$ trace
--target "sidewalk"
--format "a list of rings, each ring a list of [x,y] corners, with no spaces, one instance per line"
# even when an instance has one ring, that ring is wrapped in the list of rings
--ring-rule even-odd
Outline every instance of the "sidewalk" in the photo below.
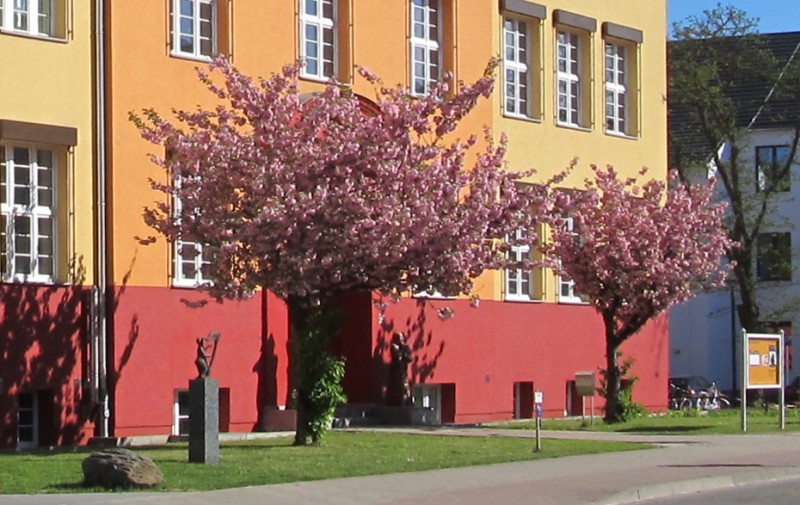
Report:
[[[610,504],[628,503],[648,498],[769,480],[800,477],[800,434],[716,436],[648,435],[637,434],[543,431],[542,450],[547,451],[547,438],[589,439],[642,442],[658,445],[654,449],[475,467],[243,488],[197,493],[126,493],[22,496],[3,495],[0,500],[5,505],[93,505],[100,504],[251,505],[267,503],[301,505],[337,504],[370,505],[374,504],[419,505],[464,504],[471,505],[496,503],[549,505]],[[534,432],[476,428],[443,428],[434,430],[397,429],[390,431],[459,436],[513,436],[533,445]]]

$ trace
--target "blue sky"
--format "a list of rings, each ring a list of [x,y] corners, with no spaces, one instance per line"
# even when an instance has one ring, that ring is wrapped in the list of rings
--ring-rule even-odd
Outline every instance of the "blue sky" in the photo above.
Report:
[[[675,22],[684,20],[687,16],[700,15],[705,10],[713,9],[719,3],[726,5],[730,4],[748,13],[749,17],[760,17],[759,31],[763,33],[794,31],[800,31],[800,0],[668,0],[668,15],[669,27]],[[671,28],[667,28],[669,33]]]

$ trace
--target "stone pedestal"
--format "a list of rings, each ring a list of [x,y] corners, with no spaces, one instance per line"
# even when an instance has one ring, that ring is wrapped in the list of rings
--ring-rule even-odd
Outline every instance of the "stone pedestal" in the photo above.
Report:
[[[209,377],[193,379],[189,383],[189,463],[219,464],[219,392],[218,381]]]

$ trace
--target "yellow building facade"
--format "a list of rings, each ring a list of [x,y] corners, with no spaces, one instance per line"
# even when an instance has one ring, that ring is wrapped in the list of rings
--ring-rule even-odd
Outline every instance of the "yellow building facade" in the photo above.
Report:
[[[220,383],[220,430],[247,431],[267,427],[275,412],[290,407],[286,307],[269,292],[248,301],[213,303],[192,288],[202,283],[203,247],[190,243],[168,243],[144,223],[142,211],[164,198],[150,183],[167,181],[164,172],[148,159],[157,149],[142,138],[128,115],[151,107],[168,118],[172,109],[212,108],[218,104],[195,73],[221,54],[248,76],[267,76],[296,61],[304,61],[300,87],[305,92],[317,91],[331,78],[372,99],[376,90],[356,75],[360,65],[380,76],[387,85],[401,84],[422,95],[434,81],[451,72],[456,81],[475,82],[491,59],[499,58],[495,92],[466,118],[454,137],[482,136],[483,127],[508,135],[508,170],[537,169],[536,181],[546,179],[579,160],[563,186],[581,186],[592,165],[613,165],[627,177],[648,165],[651,177],[666,177],[666,7],[664,1],[618,0],[253,0],[41,0],[37,2],[0,1],[0,97],[0,160],[3,164],[3,291],[7,307],[28,308],[18,290],[31,290],[43,311],[11,321],[19,334],[39,323],[25,350],[13,347],[13,338],[0,337],[15,365],[0,370],[0,395],[8,395],[0,445],[85,442],[90,432],[105,436],[183,434],[186,426],[187,380],[194,376],[195,340],[217,330],[224,336],[213,373]],[[594,311],[551,272],[488,272],[475,281],[482,308],[471,313],[466,300],[406,300],[385,314],[376,314],[368,294],[349,300],[348,340],[335,345],[348,359],[344,387],[352,403],[381,403],[385,390],[384,369],[388,356],[386,321],[417,321],[403,331],[420,334],[419,363],[428,359],[424,346],[441,346],[412,377],[421,403],[438,411],[438,421],[476,421],[530,415],[533,383],[553,400],[546,416],[571,411],[570,374],[602,364],[603,347],[599,340],[575,341],[581,352],[571,357],[546,342],[570,319],[572,336],[600,335],[601,324]],[[637,388],[645,403],[659,409],[666,397],[666,328],[648,327],[645,331],[656,344],[629,349],[646,369]],[[456,306],[458,316],[446,324],[435,315],[444,304]],[[486,347],[499,332],[504,338]]]
[[[501,72],[492,105],[492,130],[507,134],[509,147],[506,159],[511,170],[536,169],[538,181],[547,180],[577,161],[569,176],[559,184],[565,187],[583,187],[584,180],[592,177],[591,166],[614,166],[623,177],[638,177],[641,168],[648,167],[647,178],[666,179],[666,7],[664,2],[631,2],[626,0],[603,2],[573,0],[536,3],[512,0],[504,0],[498,9],[491,9],[493,31],[492,46],[501,56]],[[549,271],[534,271],[526,294],[519,291],[519,282],[509,284],[503,273],[489,274],[476,281],[476,288],[485,297],[497,300],[505,299],[580,302],[568,282],[562,282]]]
[[[46,12],[39,12],[39,6],[25,4],[23,8],[15,7],[10,1],[3,0],[0,18],[0,55],[6,68],[0,76],[0,141],[4,154],[3,161],[9,176],[5,204],[8,208],[3,211],[8,235],[5,239],[3,281],[91,284],[93,279],[93,169],[94,143],[93,114],[94,110],[92,52],[94,32],[91,5],[63,0],[45,4],[52,8]],[[23,228],[16,230],[11,215],[33,216],[28,236],[27,219],[23,217],[18,224]],[[33,199],[23,195],[22,187],[27,185]],[[19,177],[13,178],[14,166]],[[16,244],[12,237],[20,238]]]
[[[0,58],[3,62],[0,83],[0,223],[1,247],[0,324],[3,328],[0,343],[3,365],[0,369],[0,447],[25,447],[79,443],[93,434],[86,394],[90,372],[87,332],[91,285],[96,282],[95,163],[96,144],[93,51],[95,34],[91,2],[64,0],[21,2],[0,0]]]

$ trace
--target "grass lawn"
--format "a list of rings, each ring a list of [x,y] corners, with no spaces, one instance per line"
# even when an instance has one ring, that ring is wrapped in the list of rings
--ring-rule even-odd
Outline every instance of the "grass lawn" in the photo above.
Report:
[[[291,447],[292,438],[226,443],[221,445],[221,464],[214,466],[187,463],[188,447],[183,443],[134,450],[152,458],[164,473],[164,481],[155,491],[191,491],[392,473],[560,457],[573,455],[631,450],[649,447],[644,445],[601,442],[549,440],[541,453],[533,453],[534,440],[499,438],[446,437],[380,433],[352,433],[330,432],[323,447]],[[0,494],[65,493],[105,490],[83,488],[81,462],[90,453],[83,448],[77,451],[0,454]]]
[[[575,430],[621,432],[636,432],[668,435],[673,434],[695,434],[699,435],[718,434],[741,434],[741,411],[737,409],[724,409],[699,413],[693,410],[685,414],[679,411],[671,411],[662,416],[643,417],[634,419],[629,422],[609,425],[604,424],[601,419],[595,419],[592,426],[583,426],[581,420],[543,420],[542,427],[548,430]],[[778,411],[774,408],[765,413],[762,408],[748,408],[748,433],[780,432]],[[800,420],[796,409],[788,409],[786,416],[786,431],[800,431]],[[502,427],[517,429],[535,429],[534,421],[521,423],[508,424]]]

